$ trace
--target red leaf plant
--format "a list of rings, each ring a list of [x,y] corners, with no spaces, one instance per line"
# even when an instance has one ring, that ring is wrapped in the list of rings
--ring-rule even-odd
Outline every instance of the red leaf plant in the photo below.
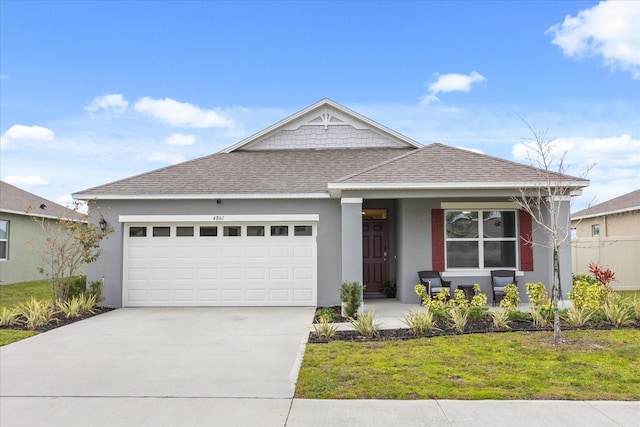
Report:
[[[614,272],[607,267],[601,266],[599,263],[591,261],[589,265],[589,270],[596,280],[604,285],[609,289],[609,283],[616,280]]]

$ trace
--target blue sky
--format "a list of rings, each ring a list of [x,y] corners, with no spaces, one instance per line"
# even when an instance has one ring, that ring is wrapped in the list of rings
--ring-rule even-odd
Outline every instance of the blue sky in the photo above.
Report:
[[[38,2],[0,1],[0,173],[2,180],[52,200],[67,204],[73,192],[218,151],[321,99],[327,97],[424,144],[439,142],[526,163],[522,142],[532,136],[523,120],[556,140],[559,157],[565,151],[569,174],[580,175],[594,164],[587,177],[593,184],[573,203],[576,211],[594,199],[597,204],[640,187],[640,2],[553,1],[549,2]]]

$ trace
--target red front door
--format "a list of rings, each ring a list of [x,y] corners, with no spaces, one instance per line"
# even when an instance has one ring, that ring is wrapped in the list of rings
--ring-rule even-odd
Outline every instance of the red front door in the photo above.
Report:
[[[387,220],[375,220],[373,221],[363,221],[363,242],[362,246],[363,254],[363,280],[365,287],[365,292],[380,292],[382,283],[388,280],[387,243]]]

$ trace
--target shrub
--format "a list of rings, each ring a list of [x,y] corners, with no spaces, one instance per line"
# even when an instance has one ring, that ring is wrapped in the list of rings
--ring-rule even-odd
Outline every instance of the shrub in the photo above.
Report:
[[[21,314],[19,310],[16,308],[0,307],[0,326],[10,326],[18,323]]]
[[[633,313],[631,308],[622,301],[616,299],[612,299],[607,301],[602,308],[602,311],[607,319],[617,327],[624,326],[629,324],[633,322]]]
[[[477,284],[477,283],[473,285],[474,295],[471,301],[471,306],[474,307],[485,307],[487,303],[487,295],[481,292],[481,288],[479,284]]]
[[[486,306],[474,306],[472,305],[466,309],[468,315],[469,321],[476,321],[481,319],[487,316],[489,312],[489,308]]]
[[[318,323],[313,323],[314,333],[318,339],[325,340],[330,340],[335,334],[337,330],[337,326],[331,324],[327,318],[320,318]]]
[[[424,335],[430,333],[435,329],[436,323],[433,313],[428,307],[423,310],[414,310],[404,317],[403,321],[409,328],[414,335]]]
[[[469,307],[469,303],[463,290],[459,289],[454,290],[454,296],[453,300],[456,305],[462,308],[466,308]]]
[[[553,309],[549,308],[536,308],[532,307],[530,311],[531,316],[534,326],[540,328],[545,328],[550,326],[553,322]]]
[[[601,309],[607,299],[609,291],[606,286],[596,281],[585,279],[583,274],[576,277],[573,283],[573,289],[569,292],[568,296],[575,308],[586,308],[590,310],[597,310]]]
[[[362,285],[356,281],[350,282],[346,281],[342,283],[340,290],[340,299],[344,305],[344,310],[346,317],[355,318],[362,302],[361,298],[363,289]]]
[[[594,312],[590,310],[583,307],[582,308],[572,307],[564,313],[564,319],[570,326],[575,327],[581,327],[585,325],[593,316]]]
[[[67,300],[80,295],[86,293],[86,276],[82,275],[80,276],[76,276],[71,278],[69,282],[68,294],[67,295]]]
[[[508,311],[517,311],[517,305],[520,299],[517,286],[514,284],[509,284],[505,286],[505,294],[504,298],[500,302],[500,307]]]
[[[461,333],[463,332],[465,327],[468,322],[468,311],[458,306],[454,306],[449,309],[450,320],[455,330]]]
[[[510,312],[506,310],[497,310],[492,312],[491,310],[490,315],[492,319],[494,327],[497,329],[512,329],[509,325],[510,322],[509,317]]]
[[[94,313],[97,306],[97,296],[94,294],[81,294],[78,298],[80,306],[81,311],[85,313]]]
[[[58,301],[56,305],[62,314],[67,318],[75,318],[79,317],[82,313],[82,306],[79,298],[75,296],[65,301]]]
[[[531,315],[528,313],[523,312],[515,310],[516,311],[510,311],[506,310],[508,314],[508,319],[511,321],[527,321],[531,320]]]
[[[547,290],[544,284],[540,282],[536,283],[526,283],[526,292],[528,296],[530,306],[535,308],[539,308],[544,307],[548,308],[552,306],[552,301],[548,294]]]
[[[21,311],[26,323],[27,328],[33,330],[39,327],[47,324],[54,320],[55,320],[55,310],[52,303],[48,301],[39,301],[33,298],[20,305],[19,310]]]
[[[88,292],[89,295],[94,295],[95,297],[96,302],[96,306],[99,305],[101,306],[104,299],[102,292],[103,292],[103,283],[100,279],[96,281],[92,281],[89,285]]]
[[[321,307],[323,308],[318,308],[316,311],[315,316],[318,322],[325,320],[328,322],[332,322],[334,320],[338,317],[338,315],[332,308],[328,307]]]
[[[379,331],[379,324],[374,322],[374,311],[370,311],[362,314],[356,319],[350,318],[349,322],[360,335],[364,337],[371,338],[378,335]]]
[[[599,263],[591,261],[589,265],[589,270],[597,281],[602,284],[610,290],[609,283],[616,280],[615,275],[609,268],[599,265]]]

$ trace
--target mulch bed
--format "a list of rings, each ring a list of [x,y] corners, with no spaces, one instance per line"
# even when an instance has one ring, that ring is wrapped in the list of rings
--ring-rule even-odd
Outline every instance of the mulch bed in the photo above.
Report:
[[[84,313],[78,317],[72,318],[65,318],[63,313],[57,313],[54,317],[53,321],[45,325],[42,325],[34,330],[38,332],[45,332],[63,326],[67,325],[105,313],[114,310],[114,308],[103,307],[101,308],[95,308],[95,313]],[[0,326],[0,329],[25,330],[25,331],[30,330],[26,326],[24,321],[20,321],[13,325],[4,325]]]
[[[529,332],[553,331],[553,327],[541,328],[536,327],[531,320],[521,320],[511,321],[509,325],[511,329],[496,329],[491,319],[484,318],[474,321],[469,321],[465,327],[462,334],[449,325],[442,326],[438,324],[438,328],[431,333],[422,335],[416,335],[411,332],[409,328],[387,329],[381,329],[375,337],[366,337],[359,335],[356,330],[337,331],[331,340],[322,340],[317,338],[313,332],[310,332],[308,342],[311,343],[326,343],[330,341],[352,341],[356,342],[369,341],[403,340],[451,335],[473,334],[484,333]],[[603,321],[590,321],[583,326],[578,328],[562,323],[561,328],[562,331],[573,330],[600,330],[623,329],[640,329],[640,321],[635,321],[628,325],[616,328],[612,323]],[[347,319],[339,315],[341,310],[340,306],[330,307],[336,312],[338,317],[333,320],[333,323],[348,323]]]

